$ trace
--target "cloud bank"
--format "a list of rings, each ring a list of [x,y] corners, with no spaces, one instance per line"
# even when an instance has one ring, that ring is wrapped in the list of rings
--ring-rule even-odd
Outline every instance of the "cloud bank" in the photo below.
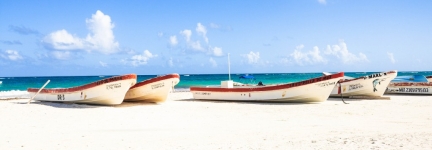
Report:
[[[22,60],[23,58],[19,53],[18,51],[12,50],[8,50],[4,51],[1,55],[0,53],[0,56],[3,58],[7,60],[15,61]]]
[[[302,50],[304,47],[304,45],[300,45],[298,46],[297,46],[293,53],[290,54],[290,55],[298,65],[311,64],[317,64],[322,63],[326,64],[327,62],[327,60],[322,56],[321,56],[319,48],[317,46],[313,47],[313,49],[312,51],[302,52]]]
[[[293,52],[289,54],[289,56],[281,59],[280,62],[284,64],[293,63],[301,66],[308,65],[322,64],[326,64],[331,61],[340,61],[341,63],[346,65],[358,63],[365,63],[369,61],[366,55],[362,53],[354,54],[348,50],[347,45],[343,40],[340,40],[338,44],[334,45],[327,45],[325,52],[321,52],[317,46],[314,46],[312,50],[308,51],[303,51],[304,45],[300,45],[295,48]]]
[[[250,64],[253,64],[258,63],[259,59],[260,59],[260,55],[259,52],[256,52],[250,51],[248,54],[242,55],[247,58],[247,62]]]
[[[129,64],[133,66],[138,67],[136,66],[146,65],[151,58],[154,58],[158,56],[153,54],[149,51],[148,50],[144,50],[143,53],[144,54],[134,55],[129,59],[125,59],[120,62],[123,62],[125,64]]]
[[[356,55],[350,52],[349,51],[346,44],[343,40],[340,40],[338,45],[331,45],[333,46],[327,45],[327,50],[326,48],[325,54],[329,55],[333,55],[337,57],[338,59],[342,61],[342,63],[347,64],[358,63],[369,62],[369,61],[366,55],[360,52],[358,55]]]
[[[179,32],[180,36],[178,37],[183,37],[184,42],[183,43],[186,50],[196,53],[203,53],[209,55],[215,56],[216,57],[220,57],[224,55],[222,48],[216,46],[214,47],[209,45],[209,39],[207,36],[208,31],[206,27],[202,24],[201,23],[197,23],[197,25],[195,29],[195,33],[199,38],[192,39],[194,34],[191,29],[186,29],[182,30]],[[181,38],[177,38],[177,36],[175,35],[171,35],[169,41],[169,45],[173,46],[180,45],[181,48]],[[218,25],[213,24],[209,24],[212,28]]]
[[[112,29],[114,28],[114,24],[112,24],[110,16],[104,14],[99,10],[94,14],[93,14],[91,19],[86,19],[87,28],[91,32],[84,38],[80,38],[76,36],[69,33],[64,29],[53,32],[49,34],[43,38],[43,42],[46,47],[50,49],[57,50],[78,50],[93,51],[97,51],[104,54],[110,54],[115,53],[119,51],[119,43],[115,39]]]

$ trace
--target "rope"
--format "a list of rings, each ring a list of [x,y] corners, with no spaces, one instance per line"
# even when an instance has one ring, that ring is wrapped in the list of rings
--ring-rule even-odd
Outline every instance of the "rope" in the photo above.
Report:
[[[348,104],[350,103],[346,103],[343,98],[343,94],[342,93],[343,93],[341,89],[341,93],[340,94],[341,94],[341,98],[344,104]],[[339,87],[340,88],[342,88],[341,85],[340,81],[338,81]]]

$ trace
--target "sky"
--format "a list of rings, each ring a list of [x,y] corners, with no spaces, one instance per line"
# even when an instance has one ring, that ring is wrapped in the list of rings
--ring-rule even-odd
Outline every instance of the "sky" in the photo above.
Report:
[[[173,73],[188,74],[228,74],[228,54],[232,73],[295,73],[318,72],[374,72],[394,70],[405,71],[432,71],[432,0],[405,1],[383,0],[378,1],[374,0],[350,1],[342,0],[254,0],[246,1],[234,0],[180,1],[176,0],[114,1],[86,1],[82,0],[66,1],[43,0],[37,1],[4,0],[0,2],[0,77],[19,76],[71,76],[94,75],[115,75],[131,73],[142,75],[153,75]]]

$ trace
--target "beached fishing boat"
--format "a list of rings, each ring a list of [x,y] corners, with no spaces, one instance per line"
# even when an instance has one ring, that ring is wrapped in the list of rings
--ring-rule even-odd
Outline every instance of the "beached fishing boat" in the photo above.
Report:
[[[127,75],[117,76],[101,80],[80,86],[68,88],[62,88],[42,89],[39,94],[35,94],[40,90],[37,88],[28,88],[29,95],[35,95],[32,100],[45,101],[61,102],[80,103],[92,104],[107,105],[113,105],[120,104],[123,102],[125,95],[129,88],[135,84],[137,78],[136,74],[129,74]]]
[[[432,76],[428,76],[426,77],[422,75],[413,75],[411,76],[403,76],[399,77],[391,82],[387,88],[386,93],[389,94],[428,94],[432,95],[432,81],[431,83]]]
[[[400,83],[390,83],[386,91],[386,94],[431,94],[432,96],[432,82],[402,82]]]
[[[178,84],[180,80],[180,78],[179,74],[169,74],[167,75],[160,76],[146,80],[145,80],[136,84],[130,88],[125,97],[125,101],[140,101],[153,102],[157,103],[165,101],[170,91],[174,90],[174,86]]]
[[[274,85],[268,85],[260,84],[252,86],[250,85],[237,86],[233,86],[233,81],[231,80],[221,82],[221,86],[215,87],[190,87],[190,91],[192,92],[194,99],[209,100],[237,101],[265,101],[288,102],[319,102],[326,101],[337,82],[343,78],[344,74],[343,72],[339,73],[333,74],[311,79],[293,83],[280,84]]]
[[[339,97],[344,96],[342,97],[357,96],[370,96],[379,97],[383,96],[384,92],[385,92],[388,85],[397,75],[397,71],[389,71],[387,72],[377,73],[355,78],[345,76],[343,80],[338,84],[336,85],[330,95],[332,97]]]

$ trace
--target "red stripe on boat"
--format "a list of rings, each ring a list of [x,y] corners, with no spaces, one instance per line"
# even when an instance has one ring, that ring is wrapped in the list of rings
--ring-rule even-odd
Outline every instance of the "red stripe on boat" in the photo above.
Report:
[[[243,92],[262,91],[267,91],[283,89],[291,88],[309,84],[311,84],[315,83],[332,79],[339,78],[344,76],[344,72],[339,72],[341,73],[338,73],[321,77],[311,79],[298,82],[294,83],[284,84],[272,86],[254,86],[246,88],[230,88],[210,87],[190,87],[190,91],[202,91],[221,92]]]
[[[44,89],[39,93],[68,93],[72,92],[81,91],[98,86],[104,84],[118,81],[123,80],[132,79],[136,79],[138,75],[134,74],[126,74],[128,75],[116,76],[112,77],[97,81],[84,85],[75,87],[67,88],[62,88],[48,89]],[[28,88],[27,92],[36,92],[40,89],[38,88]]]
[[[145,80],[136,84],[129,89],[131,89],[139,87],[145,85],[155,82],[167,79],[174,78],[180,78],[179,74],[167,74],[169,75],[160,76],[153,78]]]

